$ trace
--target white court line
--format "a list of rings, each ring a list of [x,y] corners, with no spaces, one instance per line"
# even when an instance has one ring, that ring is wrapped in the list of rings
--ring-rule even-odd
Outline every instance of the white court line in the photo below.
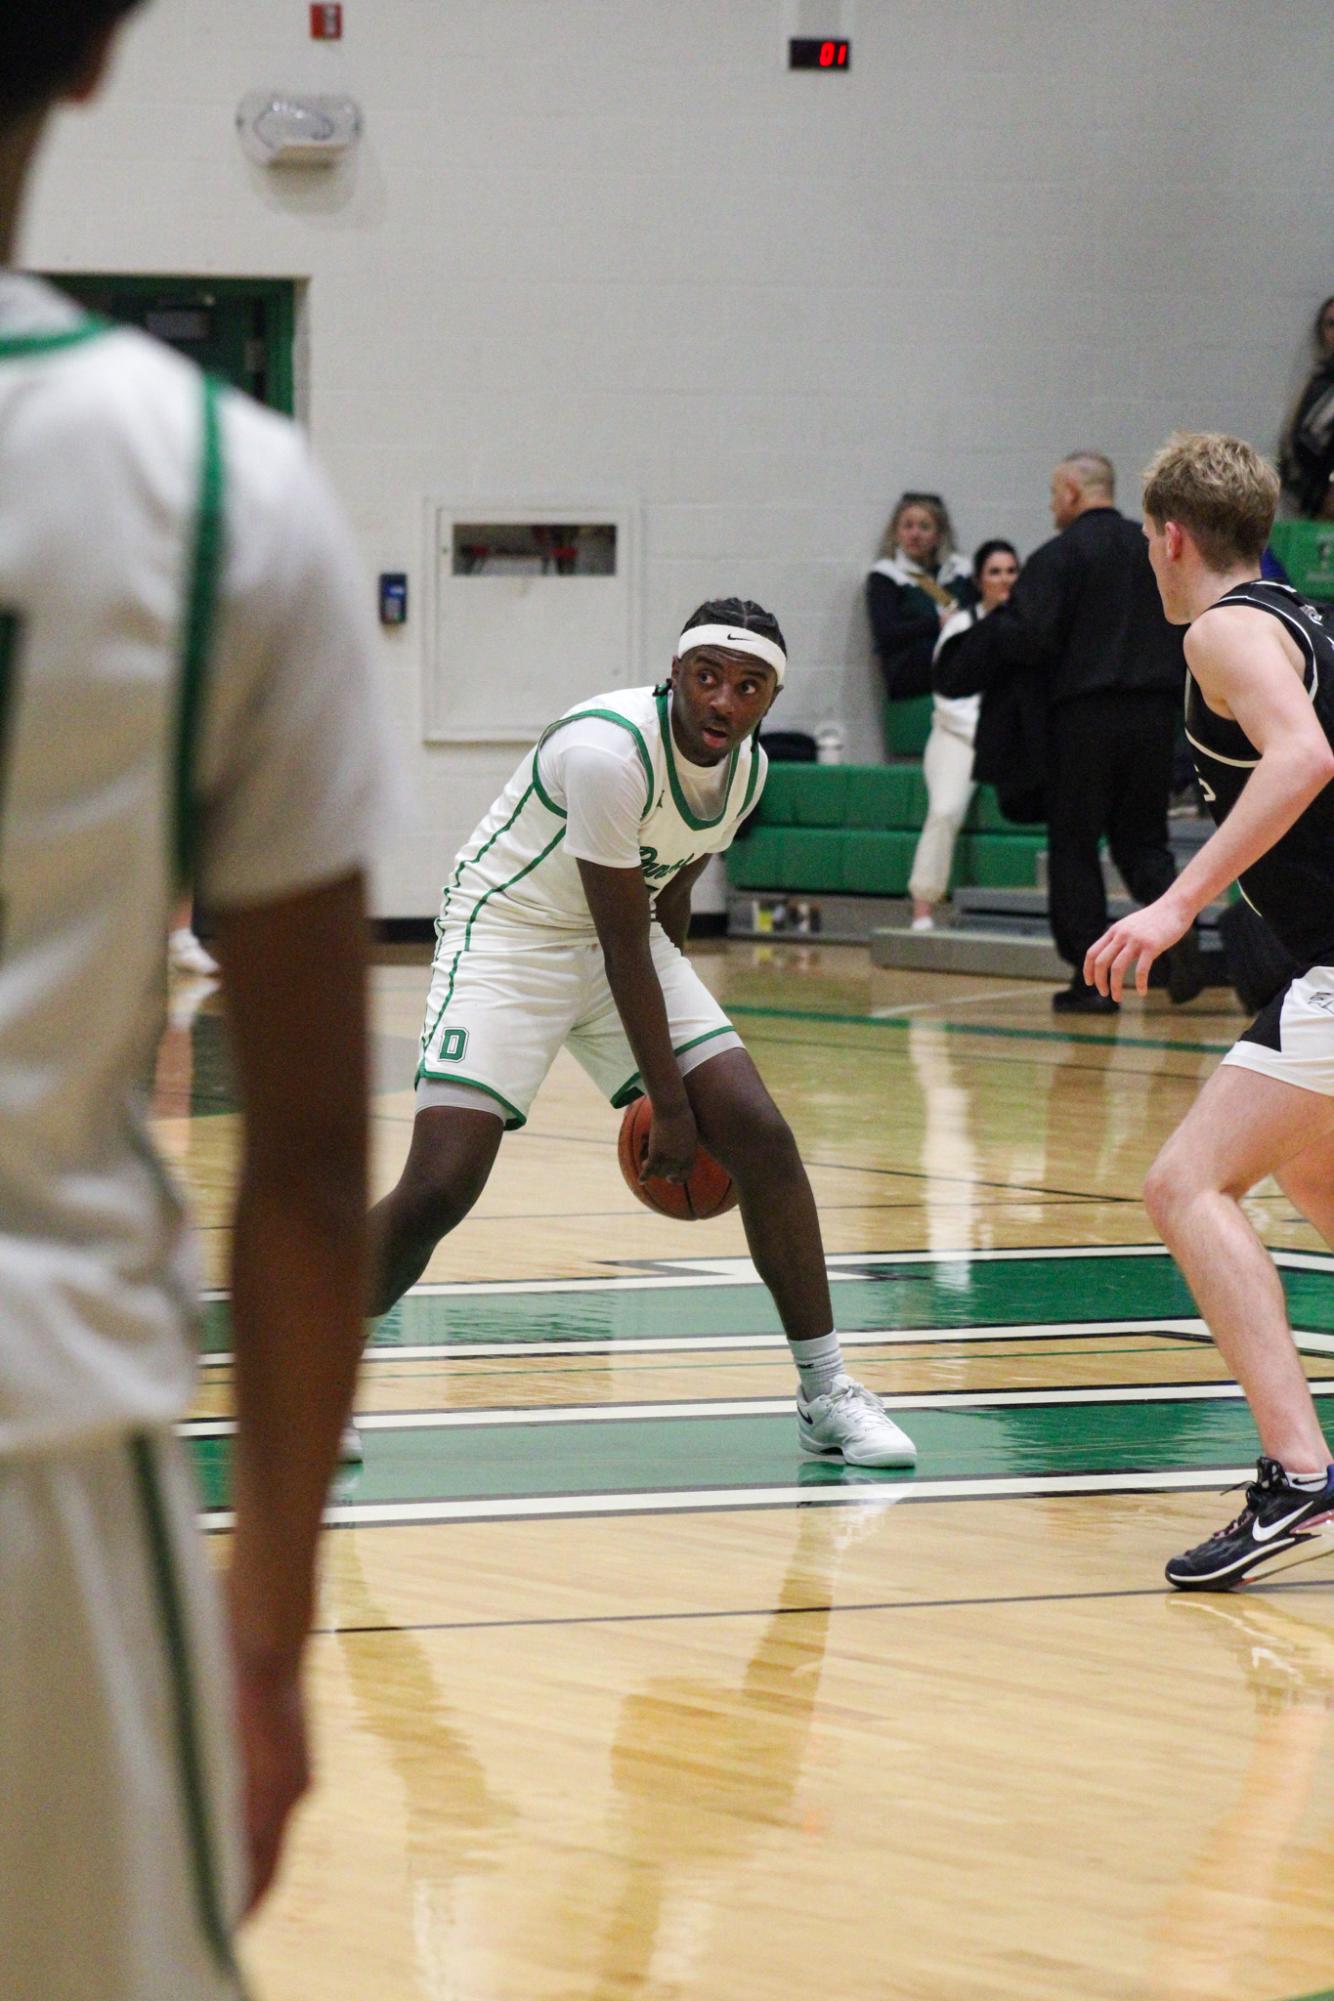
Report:
[[[766,1349],[787,1351],[788,1341],[783,1334],[650,1336],[590,1341],[543,1340],[447,1345],[375,1346],[372,1338],[364,1357],[365,1364],[430,1361],[453,1362],[512,1357],[632,1355]],[[842,1346],[906,1346],[1068,1338],[1081,1335],[1166,1333],[1203,1339],[1205,1331],[1202,1320],[1153,1318],[1136,1320],[1046,1322],[839,1332]],[[225,1352],[200,1357],[202,1368],[230,1367],[233,1355]],[[1334,1351],[1334,1336],[1308,1338],[1326,1340]]]
[[[963,1479],[806,1487],[797,1486],[517,1497],[411,1503],[335,1503],[326,1510],[325,1523],[331,1526],[384,1526],[456,1522],[825,1505],[885,1506],[916,1502],[1221,1489],[1254,1476],[1252,1466],[1174,1471],[1045,1475],[1011,1478]],[[214,1532],[232,1529],[235,1520],[229,1511],[213,1510],[200,1516],[204,1529]]]
[[[692,1420],[790,1416],[793,1409],[793,1398],[773,1398],[531,1407],[497,1407],[444,1411],[414,1411],[358,1414],[357,1425],[364,1432],[418,1431],[629,1422],[656,1419]],[[1242,1401],[1244,1392],[1233,1382],[1220,1383],[1141,1385],[1035,1390],[965,1391],[954,1390],[880,1396],[885,1409],[896,1412],[1193,1402]],[[234,1419],[192,1419],[177,1427],[182,1437],[197,1438],[229,1436],[236,1430]],[[1309,1387],[1314,1396],[1334,1395],[1334,1379],[1311,1379]]]
[[[897,1007],[872,1008],[869,1012],[869,1019],[883,1020],[922,1015],[930,1012],[970,1005],[979,1005],[1015,998],[1032,998],[1033,986],[1031,982],[1024,985],[989,993],[981,992],[951,999],[947,1001],[923,1002]],[[941,1026],[946,1024],[943,1017]]]
[[[582,1278],[472,1282],[429,1282],[417,1284],[405,1297],[470,1297],[596,1293],[727,1285],[757,1285],[762,1283],[749,1257],[705,1257],[660,1260],[652,1272]],[[1169,1256],[1162,1244],[905,1251],[896,1253],[848,1253],[828,1255],[826,1261],[831,1280],[859,1279],[866,1268],[931,1265],[951,1266],[1012,1261],[1044,1261]],[[1280,1268],[1334,1271],[1334,1253],[1304,1253],[1279,1250],[1270,1253]],[[225,1288],[208,1288],[201,1295],[206,1302],[219,1302],[231,1296]]]

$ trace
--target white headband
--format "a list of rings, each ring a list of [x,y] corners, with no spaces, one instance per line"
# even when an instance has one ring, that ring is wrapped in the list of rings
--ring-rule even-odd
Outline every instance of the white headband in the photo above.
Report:
[[[706,624],[692,627],[682,633],[677,648],[677,657],[695,648],[714,645],[734,651],[751,654],[774,670],[779,687],[783,686],[787,656],[776,643],[744,628],[736,629],[726,625]]]

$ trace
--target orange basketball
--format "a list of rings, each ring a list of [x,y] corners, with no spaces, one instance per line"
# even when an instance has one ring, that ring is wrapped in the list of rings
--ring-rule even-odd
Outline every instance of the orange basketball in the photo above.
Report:
[[[641,1183],[639,1175],[648,1151],[652,1118],[650,1102],[642,1096],[631,1103],[624,1114],[618,1139],[618,1157],[623,1176],[632,1193],[650,1209],[678,1220],[700,1220],[714,1217],[736,1206],[739,1194],[729,1174],[700,1144],[688,1176],[682,1184],[655,1177]]]

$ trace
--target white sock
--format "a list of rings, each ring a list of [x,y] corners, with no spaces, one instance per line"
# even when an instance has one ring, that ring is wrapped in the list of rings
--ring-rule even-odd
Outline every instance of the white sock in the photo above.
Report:
[[[789,1345],[799,1374],[802,1397],[807,1403],[830,1392],[847,1374],[842,1354],[838,1332],[834,1330],[825,1336],[803,1341],[790,1341]]]
[[[1285,1467],[1284,1473],[1287,1483],[1296,1490],[1315,1492],[1325,1488],[1334,1472],[1334,1466],[1315,1473],[1296,1473]]]

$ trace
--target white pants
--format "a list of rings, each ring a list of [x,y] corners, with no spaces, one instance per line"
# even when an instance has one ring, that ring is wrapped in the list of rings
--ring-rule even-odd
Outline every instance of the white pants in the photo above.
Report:
[[[0,1459],[0,1601],[4,1608],[0,1682],[0,1990],[7,2001],[239,2001],[242,1991],[230,1944],[242,1888],[231,1733],[232,1699],[213,1581],[196,1526],[198,1495],[180,1443],[168,1432],[151,1432],[74,1449]]]
[[[924,752],[924,774],[928,795],[928,812],[915,853],[909,883],[909,894],[916,901],[938,903],[947,893],[955,843],[976,788],[972,780],[973,750],[971,743],[934,722]]]

